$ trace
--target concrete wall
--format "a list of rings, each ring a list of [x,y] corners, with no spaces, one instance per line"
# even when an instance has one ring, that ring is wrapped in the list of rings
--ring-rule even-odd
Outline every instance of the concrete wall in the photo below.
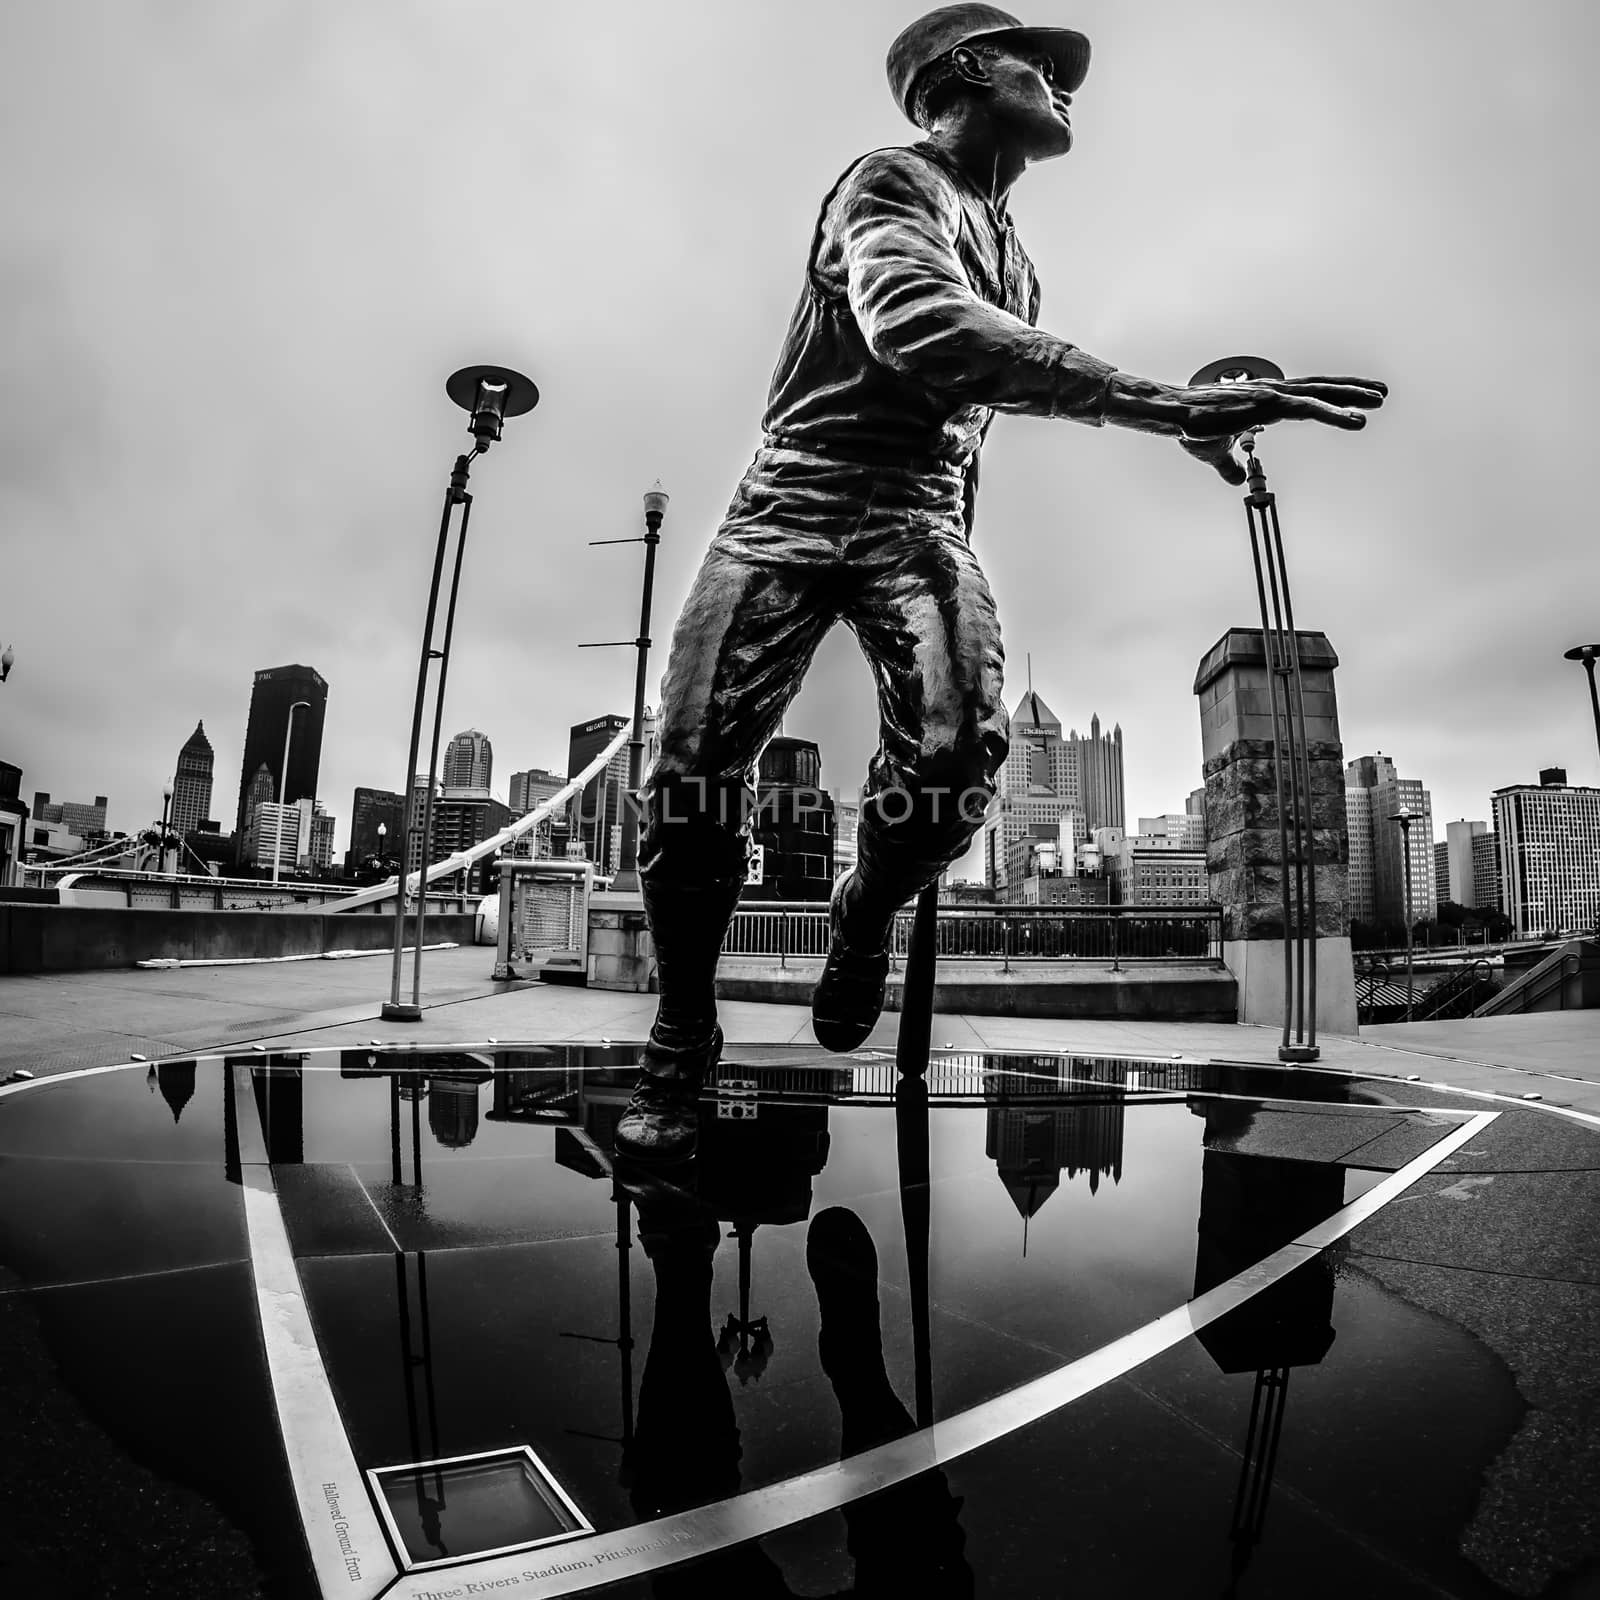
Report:
[[[945,962],[938,967],[934,1002],[936,1012],[1018,1017],[1233,1022],[1239,1006],[1235,977],[1217,963],[1131,963],[1114,972],[1107,963],[1034,963],[1005,972],[999,963],[966,960]],[[776,958],[723,957],[716,986],[719,999],[808,1005],[823,962],[793,958],[781,968]],[[900,1010],[903,970],[891,974],[885,1011]]]
[[[393,918],[316,912],[181,911],[0,902],[0,974],[128,968],[145,959],[256,959],[347,950],[389,950],[393,944]],[[429,943],[473,943],[476,923],[474,914],[429,914],[424,932]],[[414,918],[406,918],[407,936],[413,936]]]

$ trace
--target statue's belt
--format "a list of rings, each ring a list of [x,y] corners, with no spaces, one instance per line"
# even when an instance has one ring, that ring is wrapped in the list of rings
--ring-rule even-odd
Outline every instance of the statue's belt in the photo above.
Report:
[[[924,474],[962,476],[967,471],[968,461],[932,455],[923,456],[856,445],[842,446],[831,441],[785,433],[769,433],[763,436],[763,448],[784,450],[821,457],[847,465],[871,469],[895,469]]]

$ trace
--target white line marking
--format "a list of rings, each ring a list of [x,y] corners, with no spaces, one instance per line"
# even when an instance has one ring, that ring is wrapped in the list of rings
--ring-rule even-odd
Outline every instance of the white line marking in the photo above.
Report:
[[[299,1280],[265,1150],[247,1064],[239,1064],[232,1074],[242,1152],[248,1142],[262,1151],[263,1162],[242,1164],[241,1179],[253,1278],[265,1356],[292,1486],[321,1595],[373,1600],[395,1579],[398,1569],[381,1530],[337,1408]]]
[[[1030,1382],[925,1429],[834,1464],[691,1511],[565,1543],[544,1552],[501,1557],[452,1569],[451,1578],[483,1586],[485,1592],[531,1600],[576,1592],[706,1556],[835,1509],[961,1457],[1051,1413],[1171,1348],[1311,1260],[1329,1243],[1352,1230],[1494,1120],[1499,1113],[1473,1113],[1468,1122],[1318,1226],[1221,1285],[1119,1339]],[[389,1593],[397,1600],[422,1600],[438,1591],[438,1572],[403,1576]]]
[[[352,1162],[348,1163],[348,1169],[390,1240],[396,1254],[406,1254],[396,1238]]]

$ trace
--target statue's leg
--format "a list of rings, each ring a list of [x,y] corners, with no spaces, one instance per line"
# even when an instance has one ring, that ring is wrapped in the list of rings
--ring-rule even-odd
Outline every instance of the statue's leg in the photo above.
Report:
[[[817,1039],[830,1049],[851,1050],[867,1037],[881,1010],[888,963],[887,945],[895,913],[964,851],[982,820],[1008,749],[1007,716],[1002,702],[1003,658],[997,613],[989,586],[964,538],[952,529],[924,524],[852,548],[862,581],[843,618],[855,630],[877,682],[881,718],[880,747],[872,762],[858,828],[858,865],[835,889],[830,955],[812,1004]]]
[[[640,1061],[641,1085],[615,1136],[619,1150],[638,1156],[676,1160],[693,1151],[698,1087],[720,1052],[714,982],[720,948],[743,886],[753,800],[750,779],[755,760],[793,697],[821,637],[836,619],[826,561],[809,557],[805,541],[722,534],[711,544],[675,630],[663,687],[659,751],[643,789],[640,869],[645,908],[655,947],[659,996],[657,1016]]]

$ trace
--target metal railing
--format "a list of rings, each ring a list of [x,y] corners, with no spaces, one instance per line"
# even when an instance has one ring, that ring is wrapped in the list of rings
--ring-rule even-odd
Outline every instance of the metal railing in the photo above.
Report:
[[[1221,960],[1221,910],[1215,906],[1188,908],[1010,906],[1006,907],[940,907],[937,928],[938,959],[999,961],[1008,970],[1011,963],[1071,959],[1106,961]],[[823,904],[743,902],[736,912],[722,947],[724,956],[777,956],[783,965],[790,957],[823,959],[829,942],[828,908]],[[890,947],[894,957],[906,957],[913,915],[909,909],[897,915]]]

